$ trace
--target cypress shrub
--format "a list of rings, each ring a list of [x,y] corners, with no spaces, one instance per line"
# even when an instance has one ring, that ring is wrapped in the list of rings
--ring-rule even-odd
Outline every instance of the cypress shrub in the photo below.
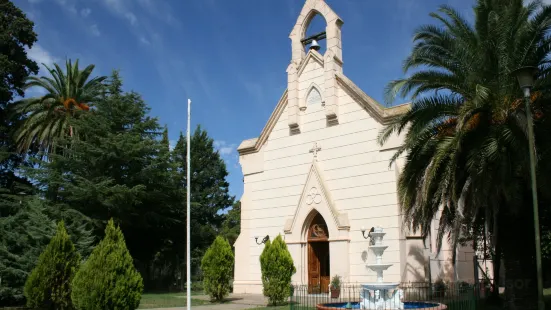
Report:
[[[221,301],[230,291],[231,284],[230,283],[233,275],[234,255],[231,247],[229,243],[225,238],[218,236],[207,250],[201,261],[201,267],[204,277],[203,282],[205,291],[213,300]]]
[[[89,310],[136,309],[139,305],[143,288],[143,281],[141,276],[135,268],[133,264],[133,260],[126,246],[124,237],[119,227],[116,227],[112,219],[108,223],[105,232],[105,237],[95,248],[88,259],[77,273],[73,281],[72,300],[76,309]]]
[[[291,277],[296,271],[294,263],[285,243],[280,235],[272,242],[266,242],[264,249],[260,257],[261,270],[262,274],[263,293],[269,300],[270,304],[275,305],[280,304],[285,301],[287,297],[289,297],[291,290]]]
[[[32,271],[27,279],[24,289],[24,294],[27,300],[27,306],[31,308],[54,309],[72,309],[71,296],[71,282],[80,263],[81,259],[65,228],[63,221],[60,221],[57,226],[56,234],[54,235],[45,249],[38,258],[38,262],[36,266]]]

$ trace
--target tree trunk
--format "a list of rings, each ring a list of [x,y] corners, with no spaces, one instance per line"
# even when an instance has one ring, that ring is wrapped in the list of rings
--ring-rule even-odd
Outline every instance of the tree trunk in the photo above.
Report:
[[[509,310],[524,310],[537,309],[537,274],[535,266],[535,251],[533,221],[531,206],[529,205],[519,212],[513,214],[507,210],[500,211],[499,220],[500,228],[498,232],[499,243],[502,248],[506,279],[505,290],[506,303]]]

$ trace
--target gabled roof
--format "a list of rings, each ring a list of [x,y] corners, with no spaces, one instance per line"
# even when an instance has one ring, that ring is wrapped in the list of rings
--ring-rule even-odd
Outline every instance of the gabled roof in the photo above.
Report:
[[[285,233],[291,233],[297,222],[302,223],[304,219],[302,218],[299,219],[299,214],[301,214],[301,208],[309,207],[303,203],[306,199],[312,186],[319,188],[318,196],[322,196],[320,201],[325,201],[328,209],[318,209],[317,211],[324,215],[325,221],[332,219],[335,225],[339,229],[349,229],[350,226],[347,214],[345,213],[339,213],[336,208],[329,191],[322,176],[316,160],[314,159],[311,166],[297,207],[292,217],[287,219],[284,229]],[[305,214],[310,213],[308,209]],[[314,205],[316,204],[310,202]]]
[[[375,100],[366,94],[356,85],[342,73],[336,73],[336,78],[338,83],[342,88],[345,91],[373,117],[381,124],[386,124],[393,118],[408,111],[411,108],[409,103],[391,107],[385,107]],[[283,112],[287,104],[287,90],[285,90],[259,137],[251,139],[245,140],[241,143],[237,149],[240,155],[244,155],[254,153],[259,151],[266,141],[275,125]],[[309,53],[310,57],[315,57],[313,53]],[[303,61],[301,66],[308,61]]]
[[[313,60],[317,62],[323,67],[324,63],[324,60],[322,55],[318,52],[316,50],[310,49],[308,53],[304,59],[300,64],[297,69],[298,76],[302,76],[301,75],[303,71],[306,67],[309,62],[309,60]]]

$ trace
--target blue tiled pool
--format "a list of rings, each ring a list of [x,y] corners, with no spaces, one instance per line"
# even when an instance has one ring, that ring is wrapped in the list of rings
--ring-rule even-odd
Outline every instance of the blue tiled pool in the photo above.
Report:
[[[436,308],[440,306],[440,305],[436,303],[418,302],[404,302],[404,309],[415,309]],[[323,307],[332,308],[353,309],[360,309],[360,303],[358,302],[346,303],[331,303],[323,304]]]

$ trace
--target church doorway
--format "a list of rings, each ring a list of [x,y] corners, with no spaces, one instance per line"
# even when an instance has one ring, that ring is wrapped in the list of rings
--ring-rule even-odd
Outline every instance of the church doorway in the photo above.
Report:
[[[327,226],[322,216],[318,213],[314,217],[308,229],[308,281],[308,291],[310,294],[329,293],[330,275],[330,255],[328,238],[329,238]]]

